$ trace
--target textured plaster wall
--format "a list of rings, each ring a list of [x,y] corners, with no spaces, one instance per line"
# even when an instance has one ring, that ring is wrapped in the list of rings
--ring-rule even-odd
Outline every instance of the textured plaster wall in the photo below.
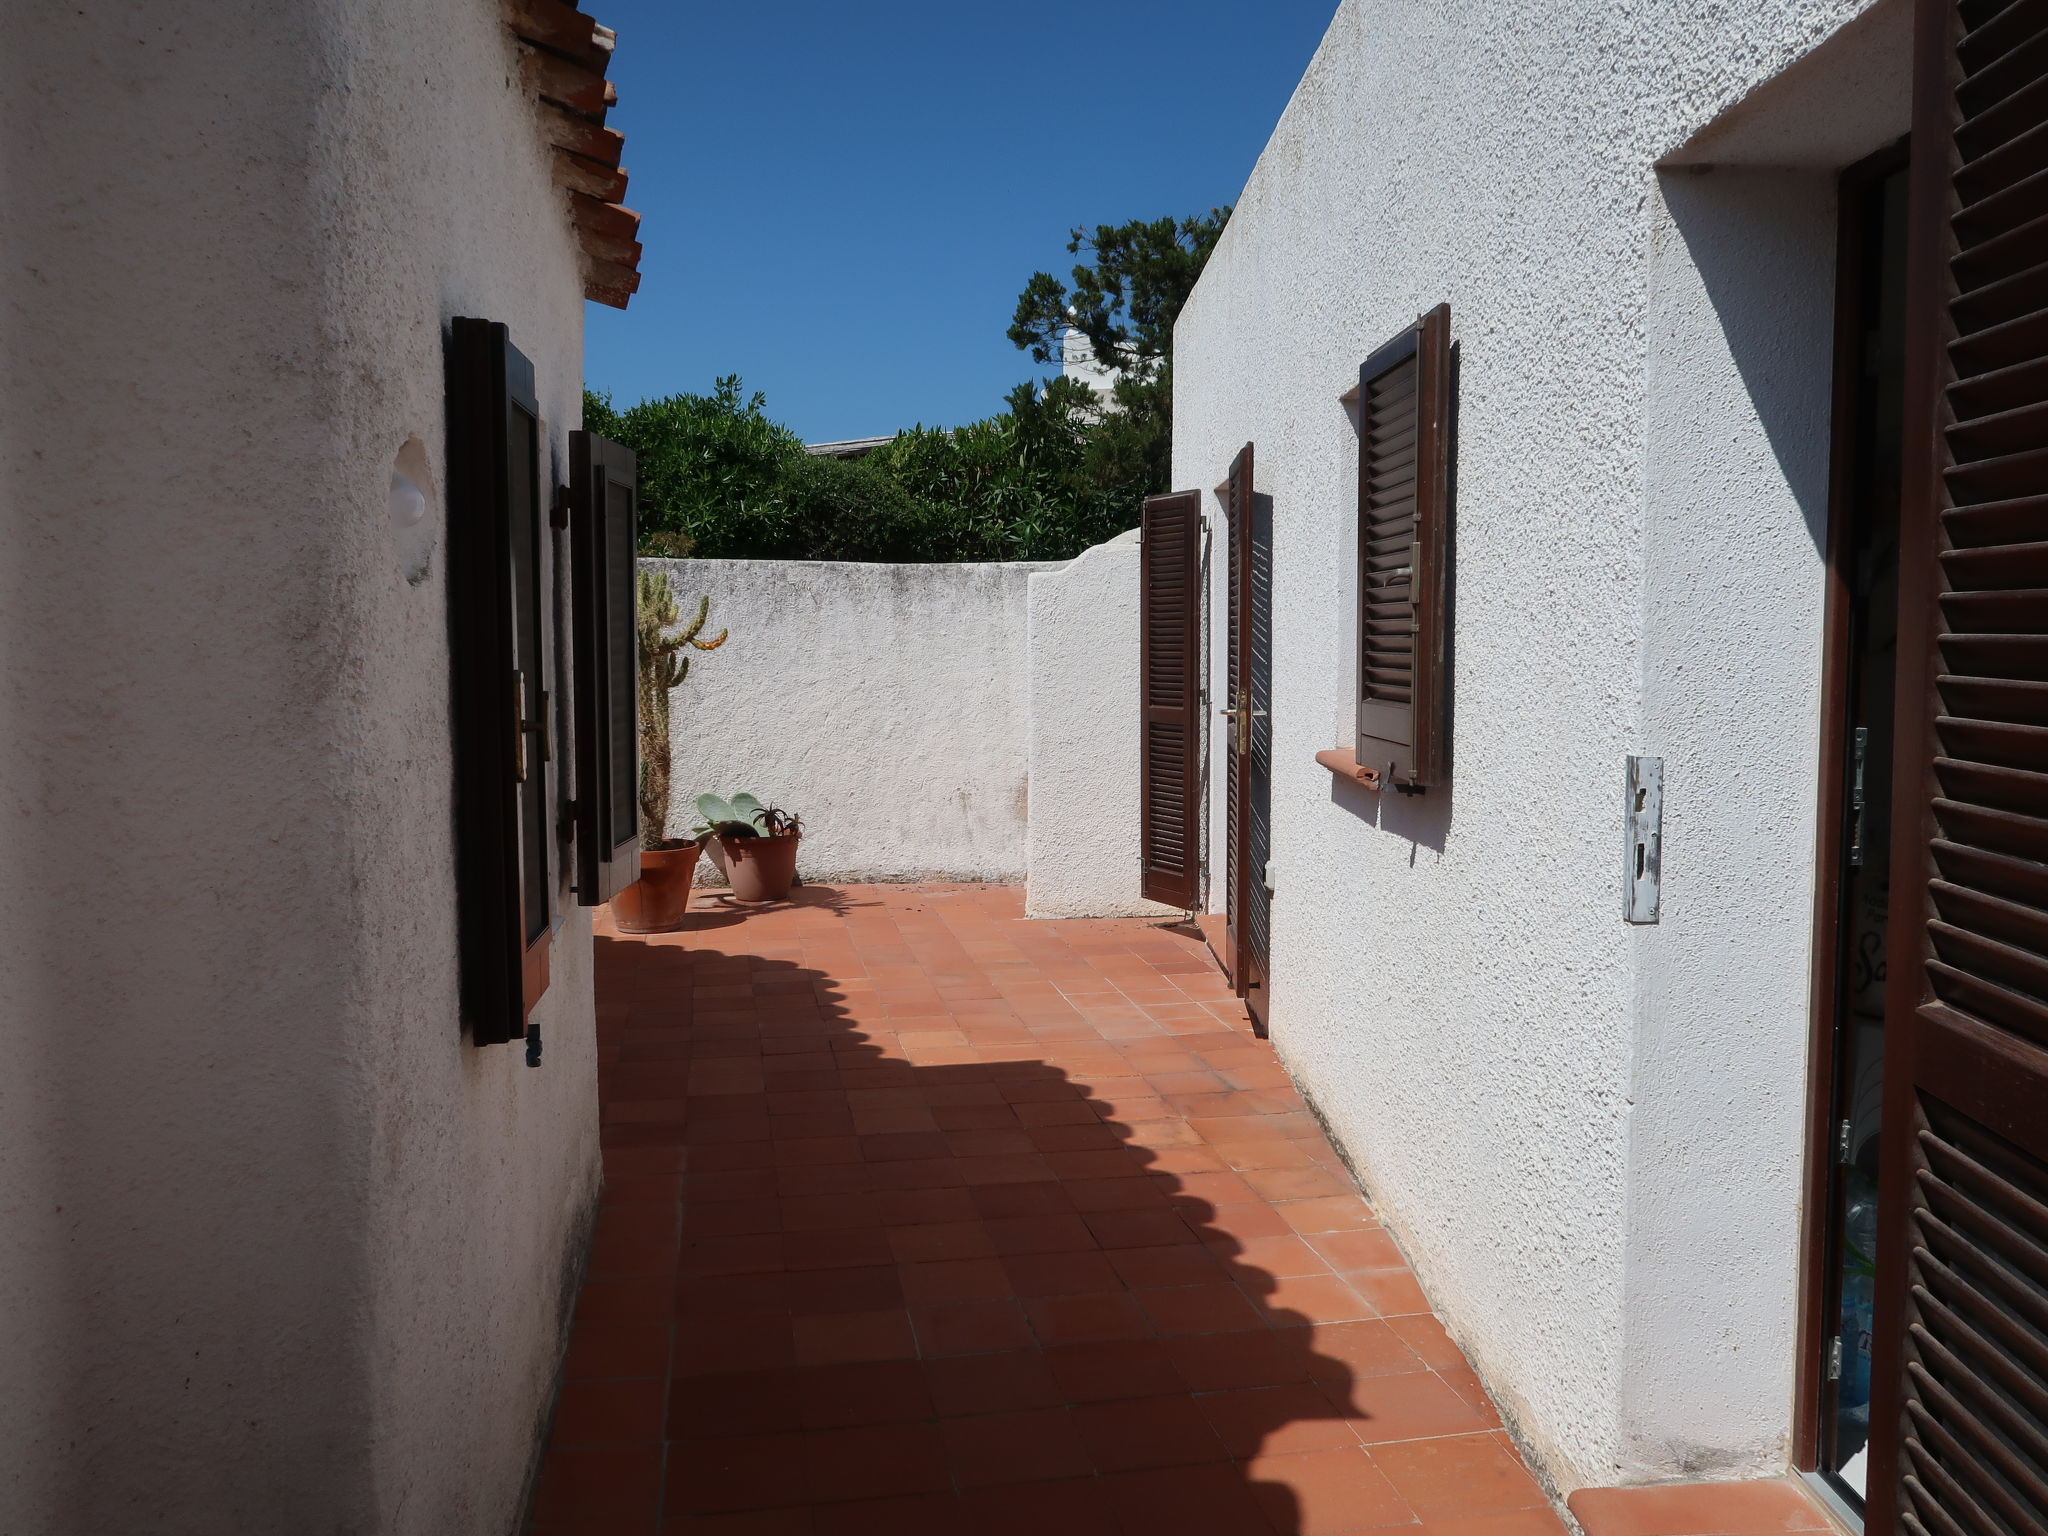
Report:
[[[1650,0],[1621,9],[1514,0],[1478,11],[1415,0],[1346,0],[1258,165],[1176,335],[1176,484],[1209,488],[1248,438],[1275,506],[1272,1030],[1541,1468],[1556,1486],[1772,1472],[1784,1464],[1790,1417],[1813,820],[1832,203],[1831,171],[1903,130],[1893,0],[1859,21],[1860,0]],[[1368,351],[1447,299],[1459,348],[1452,785],[1421,797],[1377,796],[1331,778],[1312,754],[1347,741],[1357,429],[1340,400]],[[1667,758],[1664,924],[1630,930],[1619,915],[1623,766],[1630,751]],[[1806,166],[1810,171],[1659,172],[1666,156],[1713,162],[1712,140],[1746,166]],[[1221,774],[1211,784],[1212,873],[1223,868]],[[1212,622],[1212,668],[1221,679],[1223,625]]]
[[[672,834],[688,835],[697,793],[745,791],[803,816],[806,836],[799,867],[806,878],[1021,880],[1024,874],[1028,728],[1027,583],[1047,564],[911,564],[689,560],[642,562],[668,576],[687,619],[703,594],[711,597],[709,633],[731,630],[721,650],[693,654],[690,676],[672,697]]]
[[[443,518],[442,328],[454,313],[503,318],[534,362],[556,454],[579,409],[581,300],[574,255],[494,0],[361,0],[184,7],[106,0],[64,15],[61,70],[36,48],[0,55],[9,218],[0,229],[0,768],[0,975],[0,1319],[0,1530],[59,1533],[355,1532],[500,1535],[513,1527],[558,1351],[565,1279],[597,1178],[588,922],[565,908],[545,1002],[546,1067],[528,1072],[515,1048],[475,1051],[457,1035],[444,566],[413,585],[386,508],[393,457],[415,437],[429,467],[429,526]],[[7,0],[15,35],[48,34],[46,9]]]
[[[1033,917],[1173,915],[1175,911],[1140,895],[1139,552],[1139,531],[1133,530],[1087,551],[1065,566],[1032,574],[1029,581],[1029,787],[1026,912]]]

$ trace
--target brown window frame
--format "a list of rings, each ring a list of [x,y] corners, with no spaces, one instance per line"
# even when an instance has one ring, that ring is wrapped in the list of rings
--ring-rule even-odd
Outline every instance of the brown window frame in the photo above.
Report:
[[[1441,303],[1369,356],[1360,367],[1356,400],[1359,418],[1356,584],[1354,607],[1354,760],[1361,777],[1408,794],[1448,783],[1448,570],[1450,551],[1453,356],[1450,305]],[[1373,550],[1374,496],[1386,496],[1387,460],[1398,458],[1399,450],[1375,455],[1375,387],[1412,363],[1414,370],[1414,481],[1407,614],[1398,614],[1391,600],[1375,605],[1368,596],[1387,575],[1374,564],[1395,557],[1388,548]],[[1374,650],[1385,656],[1389,628],[1405,616],[1412,627],[1408,697],[1400,700],[1398,685],[1372,682]]]
[[[576,792],[572,812],[575,840],[575,893],[579,906],[601,905],[639,878],[641,837],[638,786],[638,682],[636,624],[637,462],[632,450],[586,430],[570,433],[569,539],[571,548]]]
[[[549,791],[549,697],[546,680],[543,528],[550,514],[542,463],[546,443],[531,363],[512,343],[502,323],[459,316],[453,320],[448,345],[448,576],[459,956],[462,1014],[476,1046],[524,1039],[528,1014],[548,988],[552,927],[554,807]]]

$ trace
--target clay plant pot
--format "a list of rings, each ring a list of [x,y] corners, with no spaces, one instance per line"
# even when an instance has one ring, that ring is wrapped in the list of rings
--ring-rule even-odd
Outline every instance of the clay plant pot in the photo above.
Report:
[[[800,835],[745,838],[719,838],[725,869],[732,888],[732,899],[742,902],[770,902],[786,899],[794,881]]]
[[[679,929],[686,915],[700,846],[693,842],[677,848],[641,851],[641,878],[614,895],[610,908],[619,932],[637,934],[667,932]]]

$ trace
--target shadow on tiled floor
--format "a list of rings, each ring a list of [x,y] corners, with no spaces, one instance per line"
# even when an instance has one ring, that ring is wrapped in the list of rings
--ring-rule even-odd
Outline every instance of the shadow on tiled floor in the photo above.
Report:
[[[1560,1529],[1474,1378],[1271,1054],[1251,1033],[1197,938],[1145,920],[1024,921],[1012,887],[808,887],[791,904],[742,914],[702,896],[685,932],[637,941],[599,930],[598,978],[606,1195],[539,1498],[536,1533],[651,1533],[655,1536],[1317,1536],[1401,1526],[1433,1536],[1556,1536]]]

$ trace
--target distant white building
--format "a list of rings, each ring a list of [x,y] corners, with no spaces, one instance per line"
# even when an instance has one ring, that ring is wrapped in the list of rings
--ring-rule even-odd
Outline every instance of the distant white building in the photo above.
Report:
[[[1094,391],[1101,400],[1104,409],[1114,409],[1113,395],[1114,387],[1124,376],[1122,371],[1104,364],[1097,358],[1087,337],[1078,330],[1069,328],[1062,336],[1062,372],[1064,377],[1085,385]]]

